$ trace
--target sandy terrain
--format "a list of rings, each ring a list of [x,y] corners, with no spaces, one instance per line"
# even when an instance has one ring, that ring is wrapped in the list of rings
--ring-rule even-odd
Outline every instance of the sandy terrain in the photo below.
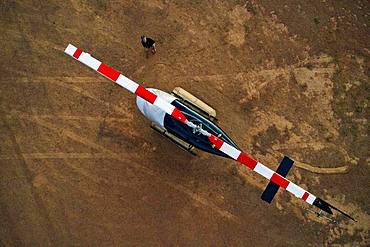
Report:
[[[370,5],[368,1],[301,0],[219,1],[134,1],[72,0],[30,1],[0,0],[0,73],[0,246],[370,246],[369,77]],[[266,181],[232,161],[204,153],[192,156],[151,130],[147,119],[137,110],[134,96],[62,53],[68,42],[76,45],[145,86],[170,91],[177,85],[185,88],[217,109],[221,126],[244,151],[275,170],[284,154],[297,161],[288,178],[354,216],[359,221],[355,223],[335,214],[334,219],[339,223],[330,224],[308,212],[307,205],[282,190],[270,206],[259,199]],[[157,54],[146,58],[138,38],[144,33],[157,41]]]

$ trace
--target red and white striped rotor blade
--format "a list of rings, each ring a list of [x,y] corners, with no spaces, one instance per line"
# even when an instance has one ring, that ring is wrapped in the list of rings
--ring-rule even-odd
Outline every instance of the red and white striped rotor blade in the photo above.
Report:
[[[196,126],[188,121],[184,115],[174,106],[123,75],[114,69],[106,65],[93,57],[89,54],[84,52],[80,49],[70,44],[65,48],[65,53],[71,56],[77,60],[123,87],[154,105],[155,105],[179,121],[193,128]],[[253,159],[237,149],[212,134],[206,133],[206,134],[215,147],[230,157],[244,165],[281,187],[282,187],[297,197],[312,205],[316,198],[317,197],[283,177],[269,168]]]
[[[121,74],[121,73],[101,62],[93,57],[88,53],[84,52],[80,49],[76,47],[69,43],[64,52],[87,66],[113,81],[124,88],[156,106],[179,121],[185,123],[187,120],[185,116],[174,106],[161,98],[155,94],[149,91],[142,86]]]
[[[208,138],[213,143],[213,147],[216,148],[230,157],[244,165],[250,169],[256,172],[262,176],[288,191],[297,197],[312,205],[316,198],[317,197],[313,195],[299,186],[288,180],[264,165],[262,163],[258,162],[244,153],[232,146],[225,142],[221,139],[211,134]]]

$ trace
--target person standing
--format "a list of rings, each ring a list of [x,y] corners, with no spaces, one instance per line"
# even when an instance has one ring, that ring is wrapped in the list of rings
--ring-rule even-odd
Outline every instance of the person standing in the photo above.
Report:
[[[151,50],[151,51],[154,55],[156,52],[155,42],[154,40],[150,38],[145,36],[146,35],[142,35],[141,38],[141,43],[146,50],[147,51]]]

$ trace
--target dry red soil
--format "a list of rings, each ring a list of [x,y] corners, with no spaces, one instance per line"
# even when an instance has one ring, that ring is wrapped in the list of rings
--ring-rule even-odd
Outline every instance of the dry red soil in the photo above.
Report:
[[[369,245],[370,218],[369,111],[370,5],[368,1],[301,0],[219,1],[126,1],[78,0],[24,1],[0,0],[0,246],[365,246]],[[70,42],[143,85],[169,91],[178,85],[212,105],[218,112],[221,126],[245,152],[274,169],[285,154],[297,161],[288,178],[355,217],[357,224],[335,213],[336,225],[317,218],[306,210],[308,206],[284,191],[279,192],[270,206],[259,199],[268,182],[230,160],[199,152],[199,156],[192,156],[151,130],[147,119],[137,110],[134,96],[62,53]],[[157,54],[147,57],[138,40],[143,33],[157,40]]]

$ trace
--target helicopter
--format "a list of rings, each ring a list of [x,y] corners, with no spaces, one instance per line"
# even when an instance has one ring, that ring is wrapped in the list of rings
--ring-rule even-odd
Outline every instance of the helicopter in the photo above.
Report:
[[[158,89],[150,88],[146,89],[141,85],[128,78],[124,75],[71,44],[68,45],[63,52],[136,95],[136,103],[141,113],[151,121],[151,127],[165,136],[169,138],[179,146],[193,154],[194,148],[216,155],[232,159],[243,165],[269,180],[268,184],[261,196],[261,199],[270,204],[280,188],[285,189],[296,197],[311,205],[315,206],[320,211],[314,212],[319,218],[324,211],[328,214],[333,215],[333,209],[352,220],[356,221],[353,217],[304,189],[286,178],[289,171],[292,168],[294,161],[285,155],[275,172],[271,169],[242,152],[236,144],[217,124],[216,110],[183,89],[178,87],[173,90],[172,94],[167,93]]]

